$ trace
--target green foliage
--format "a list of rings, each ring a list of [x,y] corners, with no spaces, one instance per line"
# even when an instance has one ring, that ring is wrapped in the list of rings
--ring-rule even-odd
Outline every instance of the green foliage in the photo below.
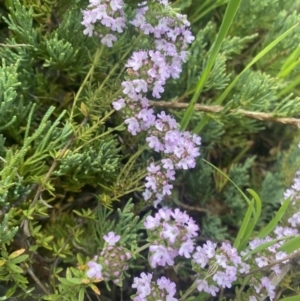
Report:
[[[87,0],[65,1],[8,0],[0,4],[0,13],[3,18],[0,24],[0,54],[2,59],[0,71],[0,280],[10,286],[3,298],[25,296],[47,300],[86,300],[91,291],[98,295],[100,286],[103,300],[120,300],[119,290],[114,287],[108,288],[86,277],[87,262],[104,247],[103,235],[113,231],[121,236],[121,245],[133,252],[139,251],[139,243],[145,240],[143,229],[144,216],[148,215],[151,204],[144,203],[142,194],[147,164],[160,158],[148,151],[142,136],[129,137],[119,116],[111,108],[111,103],[119,98],[122,90],[121,83],[126,73],[124,63],[134,49],[140,49],[148,40],[126,30],[113,48],[100,47],[99,38],[91,38],[83,34],[82,11],[88,4]],[[250,239],[258,235],[263,238],[271,233],[275,226],[286,221],[298,208],[281,204],[284,190],[289,187],[300,165],[299,134],[291,125],[272,123],[280,118],[298,118],[300,114],[300,92],[299,1],[241,0],[178,0],[171,3],[176,11],[185,10],[196,38],[190,49],[190,53],[180,79],[170,79],[163,95],[164,101],[183,102],[191,104],[185,112],[175,109],[170,110],[184,128],[202,133],[201,155],[194,170],[178,172],[173,194],[167,198],[169,207],[181,206],[194,218],[201,228],[200,242],[210,239],[220,241],[231,240],[239,250],[243,250]],[[35,274],[42,284],[43,294],[37,297],[29,288],[35,281],[28,276]],[[135,277],[139,268],[145,268],[145,258],[134,253],[137,263],[130,266],[130,273]],[[212,107],[221,105],[224,110],[216,112],[192,111],[195,103]],[[299,236],[283,244],[284,251],[292,252],[298,248]],[[140,1],[127,0],[126,8],[130,14]],[[124,279],[124,300],[129,299],[128,282]],[[252,254],[260,252],[276,240],[252,250]],[[245,117],[240,110],[253,112],[254,118]],[[256,117],[262,113],[268,114],[269,119],[263,120]],[[184,284],[189,280],[189,273],[185,272]],[[202,159],[211,162],[216,168],[205,163]]]
[[[18,227],[11,227],[9,224],[10,219],[10,215],[9,214],[5,214],[2,222],[0,226],[0,244],[6,244],[10,242],[13,238],[18,230]]]

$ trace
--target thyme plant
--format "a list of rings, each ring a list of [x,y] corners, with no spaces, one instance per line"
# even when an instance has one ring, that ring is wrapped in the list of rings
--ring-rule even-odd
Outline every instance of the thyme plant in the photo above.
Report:
[[[300,294],[298,286],[299,276],[295,267],[299,254],[299,184],[300,156],[298,131],[300,110],[299,99],[299,1],[199,0],[152,0],[144,1],[122,0],[77,0],[69,1],[7,0],[0,4],[0,51],[2,61],[0,71],[0,300],[94,300],[252,300],[297,300]]]

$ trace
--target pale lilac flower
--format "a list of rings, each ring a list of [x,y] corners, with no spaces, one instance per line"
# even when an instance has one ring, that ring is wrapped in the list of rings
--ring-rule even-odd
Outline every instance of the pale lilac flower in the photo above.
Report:
[[[87,264],[87,265],[89,268],[87,272],[86,273],[89,278],[93,278],[100,279],[102,278],[102,265],[97,263],[93,261],[89,261]]]
[[[164,91],[164,89],[161,83],[162,82],[156,81],[154,85],[152,95],[157,98],[160,98],[161,97],[160,94],[161,93],[165,92]]]
[[[84,34],[89,36],[90,38],[93,34],[94,30],[94,25],[90,24],[89,23],[86,27],[86,28],[83,32]]]
[[[107,11],[107,6],[105,3],[104,5],[100,5],[94,8],[92,11],[95,13],[97,21],[98,20],[102,20],[102,18],[104,18],[108,17],[107,13],[106,9]]]
[[[180,232],[176,225],[170,225],[169,223],[165,223],[161,226],[163,226],[161,233],[162,238],[169,240],[170,243],[173,244],[174,244],[176,239]]]
[[[260,267],[260,268],[269,264],[268,259],[266,257],[263,256],[255,258],[255,262],[257,263],[258,267]]]
[[[300,212],[296,212],[293,216],[288,219],[288,221],[291,225],[293,227],[297,227],[300,223]]]
[[[148,55],[146,51],[144,51],[140,50],[133,53],[131,57],[127,62],[126,67],[132,68],[132,69],[136,71],[140,69],[143,65],[144,61],[148,59]]]
[[[239,272],[242,274],[244,274],[249,273],[250,269],[250,265],[244,262],[242,262],[241,261],[240,266]]]
[[[203,291],[213,296],[216,296],[216,294],[219,290],[219,288],[213,285],[208,285],[208,282],[206,280],[202,280],[200,278],[197,282],[197,288],[199,292]]]
[[[270,268],[274,273],[275,271],[275,274],[279,275],[281,273],[281,269],[279,264],[277,264],[273,266]]]
[[[151,254],[149,258],[149,262],[151,267],[154,268],[158,266],[167,266],[165,265],[173,266],[174,264],[174,258],[167,248],[161,245],[151,245],[149,248],[149,252],[150,250]]]
[[[101,40],[102,44],[109,46],[107,47],[111,47],[113,46],[113,42],[117,41],[117,37],[112,34],[106,34]]]
[[[125,124],[128,124],[128,130],[131,134],[135,136],[136,134],[137,136],[137,133],[141,131],[140,126],[136,118],[132,117],[130,118],[125,119]]]
[[[151,198],[153,194],[149,189],[145,189],[143,193],[142,194],[144,198],[145,201],[151,200],[149,199]]]
[[[126,26],[126,25],[125,21],[126,22],[125,18],[121,17],[119,17],[115,19],[111,24],[111,26],[110,26],[113,31],[118,31],[116,32],[121,33],[123,32],[123,28],[127,27]]]
[[[112,231],[108,233],[109,234],[103,236],[103,239],[109,244],[107,245],[113,246],[119,241],[121,237],[119,236],[121,235],[117,235]]]
[[[123,98],[120,98],[120,99],[112,103],[113,106],[116,111],[118,111],[122,109],[126,106],[125,101]]]
[[[116,11],[123,8],[124,4],[123,0],[110,0],[110,6],[113,11]]]
[[[160,221],[157,217],[153,217],[149,215],[146,219],[144,223],[145,228],[151,230],[155,229],[160,225]]]
[[[228,275],[224,272],[218,271],[213,275],[212,279],[217,282],[218,285],[223,288],[228,287],[226,288],[231,288],[232,285],[231,284],[232,281],[229,279]]]
[[[216,261],[218,264],[220,266],[224,268],[227,268],[227,261],[228,261],[226,256],[224,255],[226,254],[222,254],[214,256],[216,257]]]
[[[190,258],[194,248],[193,238],[198,235],[197,230],[199,229],[192,219],[185,212],[181,212],[178,208],[174,211],[167,209],[160,209],[157,214],[153,217],[148,216],[144,224],[148,233],[148,241],[153,242],[149,249],[151,266],[162,265],[166,264],[171,265],[173,264],[173,259],[178,255]],[[193,231],[189,232],[188,226],[193,223]]]
[[[191,258],[191,253],[193,252],[194,248],[194,242],[190,239],[182,243],[180,247],[178,252],[179,254],[180,255],[185,257],[186,258]]]
[[[147,137],[146,140],[148,143],[149,147],[153,149],[157,152],[162,151],[164,150],[164,146],[163,145],[158,138],[159,137],[157,137],[153,135],[154,136]]]
[[[193,261],[198,264],[201,268],[205,268],[209,261],[209,259],[205,253],[205,252],[202,247],[198,246],[197,248],[196,246],[196,251],[193,255]]]
[[[276,234],[277,238],[280,238],[289,236],[293,236],[298,235],[299,232],[298,231],[296,228],[292,228],[288,227],[277,226],[274,230],[274,234]],[[293,226],[291,227],[296,227],[297,223],[297,219],[299,218],[297,213],[292,216],[292,217],[288,219],[288,222]],[[292,223],[296,222],[295,223],[295,224]]]
[[[271,284],[271,282],[269,278],[267,277],[263,277],[261,281],[262,287],[264,287],[266,290],[271,301],[275,298],[275,286]]]
[[[242,262],[241,258],[238,254],[236,249],[232,247],[229,243],[224,242],[220,248],[217,248],[217,244],[210,241],[208,241],[202,247],[198,246],[195,252],[192,257],[192,268],[197,274],[198,284],[199,282],[198,289],[200,291],[204,291],[212,295],[216,293],[219,289],[219,287],[226,288],[231,288],[233,282],[237,280],[237,271],[245,273],[249,271],[250,266]],[[200,278],[204,273],[208,274],[205,281]],[[214,289],[211,291],[209,290],[208,283],[212,284]]]
[[[141,273],[140,278],[136,277],[135,276],[134,281],[132,285],[132,288],[136,288],[138,291],[139,296],[140,298],[144,298],[151,294],[151,286],[152,274],[148,273],[149,274],[143,273]]]
[[[158,300],[157,297],[161,301],[178,301],[174,296],[176,292],[176,285],[165,277],[158,278],[156,282],[152,281],[152,274],[148,274],[142,273],[141,278],[135,277],[132,287],[137,289],[137,294],[133,297],[133,301],[141,301],[154,300]]]
[[[146,93],[148,89],[147,84],[148,83],[144,80],[140,79],[136,79],[132,81],[132,83],[134,87],[135,91],[139,93],[142,92]]]
[[[206,242],[203,246],[203,250],[206,255],[209,259],[214,257],[215,256],[215,252],[217,245],[217,244],[210,241],[206,241]]]

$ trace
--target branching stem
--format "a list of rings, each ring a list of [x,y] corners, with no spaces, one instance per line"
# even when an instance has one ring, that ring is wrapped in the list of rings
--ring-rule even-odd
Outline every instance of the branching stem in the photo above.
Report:
[[[273,114],[269,113],[250,111],[240,109],[234,110],[232,109],[227,112],[240,114],[245,117],[262,121],[266,121],[285,124],[295,125],[300,127],[300,119],[294,118],[275,117]],[[150,105],[154,107],[164,108],[177,109],[186,109],[189,104],[187,103],[176,102],[158,101],[149,101]],[[211,105],[195,104],[194,111],[200,111],[210,113],[221,113],[225,109],[223,106],[215,105]]]

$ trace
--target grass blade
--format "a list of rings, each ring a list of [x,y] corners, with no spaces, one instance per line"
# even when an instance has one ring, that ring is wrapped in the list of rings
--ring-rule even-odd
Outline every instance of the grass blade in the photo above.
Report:
[[[287,209],[290,202],[290,199],[286,199],[278,211],[273,219],[262,229],[258,235],[258,238],[263,239],[261,238],[265,238],[271,231],[273,231],[278,224],[281,220]]]
[[[233,245],[238,251],[240,251],[240,247],[244,236],[246,231],[249,224],[250,219],[252,215],[254,207],[254,200],[252,200],[248,208],[246,213],[239,231]]]
[[[209,58],[206,66],[196,86],[195,91],[188,107],[182,119],[181,124],[181,130],[185,130],[189,122],[194,111],[194,106],[201,93],[205,83],[209,76],[209,74],[213,66],[222,44],[226,36],[242,0],[230,0],[227,7],[222,23],[215,42],[212,49],[211,54]]]
[[[221,105],[233,88],[242,75],[249,69],[258,61],[271,50],[281,41],[295,29],[299,24],[300,23],[298,23],[294,25],[281,35],[268,45],[254,57],[251,61],[244,69],[240,74],[236,76],[234,80],[231,83],[225,90],[218,98],[214,103],[214,105]],[[194,130],[194,133],[199,133],[204,127],[207,123],[209,119],[206,114],[204,117]],[[186,112],[185,116],[188,113]],[[194,96],[192,99],[193,100]]]
[[[296,296],[288,297],[280,299],[278,300],[281,301],[299,301],[300,296],[298,295]]]
[[[285,252],[289,254],[297,250],[299,250],[300,240],[300,235],[297,236],[284,243],[278,250]]]
[[[215,166],[209,162],[204,159],[202,159],[203,161],[215,169],[220,173],[229,181],[234,185],[244,198],[248,204],[249,206],[251,202],[249,199],[242,191],[228,176]]]
[[[261,201],[259,197],[255,191],[251,189],[247,189],[248,192],[253,196],[255,203],[255,205],[257,206],[253,207],[253,219],[249,223],[247,228],[244,234],[239,247],[240,247],[240,250],[242,250],[246,247],[248,243],[255,226],[256,226],[257,223],[261,213],[261,210],[262,206]]]

